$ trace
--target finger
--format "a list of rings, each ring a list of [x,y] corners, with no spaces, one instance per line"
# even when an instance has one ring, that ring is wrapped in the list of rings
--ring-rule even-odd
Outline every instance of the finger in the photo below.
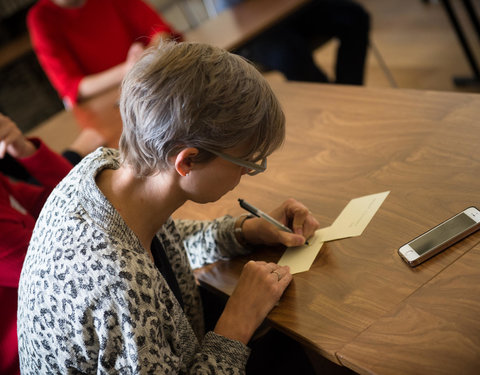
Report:
[[[16,128],[13,128],[5,134],[4,135],[2,140],[6,143],[7,147],[10,144],[15,143],[15,141],[18,141],[16,140],[22,137],[22,136],[21,132]]]
[[[3,159],[5,155],[6,151],[6,143],[4,141],[0,141],[0,159]]]
[[[278,266],[277,264],[277,268],[270,273],[274,274],[277,278],[278,280],[276,281],[279,281],[288,274],[289,274],[289,267],[287,266]]]
[[[293,278],[292,274],[289,272],[283,276],[278,282],[278,286],[281,288],[282,292],[285,290],[292,280]]]
[[[270,262],[271,263],[267,263],[266,266],[267,269],[270,273],[274,271],[278,268],[278,265],[274,263]]]
[[[11,132],[11,123],[9,119],[5,117],[1,118],[0,119],[0,139],[2,139],[6,136]]]
[[[310,214],[307,218],[304,225],[304,234],[307,239],[311,237],[315,234],[315,231],[319,229],[320,225],[318,221]]]
[[[302,235],[280,231],[279,230],[278,237],[278,242],[288,247],[290,247],[301,246],[305,244],[306,240],[306,238]]]
[[[282,275],[276,270],[275,270],[271,272],[270,275],[273,279],[274,282],[279,282],[282,277]]]
[[[302,205],[301,206],[297,206],[293,211],[293,216],[292,227],[293,231],[297,234],[304,235],[304,224],[309,214],[309,212],[307,208]]]
[[[16,153],[17,149],[15,148],[19,148],[21,143],[20,141],[23,137],[21,133],[15,128],[7,134],[6,134],[2,140],[2,142],[4,145],[4,155],[9,149],[9,152],[13,152],[12,156],[16,157],[15,153]]]
[[[245,262],[244,268],[248,268],[255,267],[259,265],[265,265],[266,263],[267,262],[259,261],[249,260],[246,264]]]

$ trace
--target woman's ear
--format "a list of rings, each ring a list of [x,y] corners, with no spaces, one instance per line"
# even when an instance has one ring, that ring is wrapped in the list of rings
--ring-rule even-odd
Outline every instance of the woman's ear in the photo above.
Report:
[[[193,159],[198,155],[199,151],[197,148],[185,148],[178,153],[175,157],[175,168],[178,173],[182,176],[187,176],[192,169],[194,164]]]

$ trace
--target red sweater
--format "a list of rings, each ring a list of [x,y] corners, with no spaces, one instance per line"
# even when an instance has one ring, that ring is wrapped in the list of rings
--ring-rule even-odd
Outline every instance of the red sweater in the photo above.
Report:
[[[51,191],[69,171],[72,167],[64,158],[50,150],[39,139],[32,139],[38,148],[37,152],[30,157],[19,160],[35,179],[41,183],[43,187],[22,183],[13,183],[7,178],[0,174],[0,299],[2,306],[0,310],[0,374],[5,375],[19,374],[18,351],[16,327],[17,301],[17,289],[23,262],[29,243],[36,219]]]
[[[39,0],[28,13],[27,22],[34,49],[41,65],[52,83],[62,98],[73,103],[77,102],[79,82],[86,76],[104,71],[125,61],[130,47],[136,40],[147,45],[155,34],[166,31],[174,36],[179,36],[160,17],[156,12],[141,0],[87,0],[84,6],[77,8],[63,8],[56,5],[50,0]]]

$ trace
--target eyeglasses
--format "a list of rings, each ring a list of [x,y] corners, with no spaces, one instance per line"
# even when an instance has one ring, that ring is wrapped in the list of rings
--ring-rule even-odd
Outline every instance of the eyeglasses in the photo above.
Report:
[[[264,157],[259,164],[231,156],[208,148],[202,147],[202,149],[211,153],[228,161],[245,168],[248,170],[247,174],[251,176],[256,175],[265,171],[267,166],[267,159],[268,158]]]

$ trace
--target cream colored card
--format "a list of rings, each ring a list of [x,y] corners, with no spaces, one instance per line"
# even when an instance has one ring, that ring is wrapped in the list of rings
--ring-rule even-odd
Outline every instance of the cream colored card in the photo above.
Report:
[[[360,236],[388,195],[389,191],[385,192],[379,193],[353,199],[346,206],[341,213],[330,227],[323,228],[316,231],[316,235],[320,237],[321,241],[329,241],[349,237]]]
[[[309,270],[318,253],[322,247],[323,243],[319,238],[319,236],[315,235],[309,239],[309,245],[305,245],[296,247],[291,247],[287,249],[279,261],[278,264],[282,266],[288,265],[292,274],[303,272]]]
[[[292,274],[308,271],[313,263],[324,242],[349,237],[358,236],[362,234],[364,230],[390,192],[388,191],[380,193],[352,199],[330,227],[322,228],[316,231],[314,236],[309,239],[309,245],[288,248],[278,262],[279,265],[288,265]]]

